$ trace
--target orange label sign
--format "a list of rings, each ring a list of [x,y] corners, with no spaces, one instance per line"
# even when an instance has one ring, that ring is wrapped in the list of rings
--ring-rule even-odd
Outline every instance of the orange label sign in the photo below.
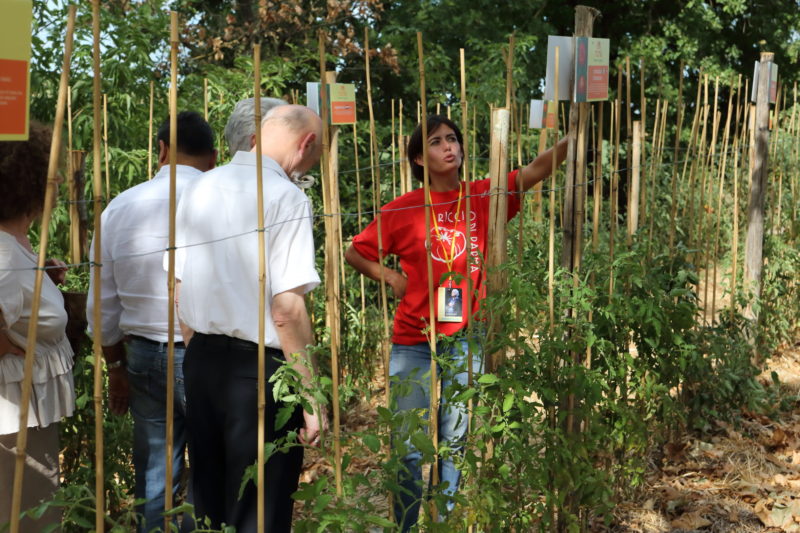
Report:
[[[26,136],[27,130],[28,80],[28,62],[23,60],[0,59],[0,136]]]

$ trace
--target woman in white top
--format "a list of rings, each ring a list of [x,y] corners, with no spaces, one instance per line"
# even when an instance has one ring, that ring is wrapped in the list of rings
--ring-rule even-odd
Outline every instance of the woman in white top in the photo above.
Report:
[[[28,232],[35,219],[40,215],[44,201],[51,134],[50,128],[31,122],[29,140],[24,142],[0,142],[0,531],[10,519],[17,435],[19,428],[25,349],[32,305],[37,259],[28,237]],[[59,466],[58,421],[74,412],[75,396],[72,373],[73,353],[65,334],[67,319],[62,296],[54,282],[63,280],[63,268],[48,271],[43,281],[28,419],[27,457],[23,481],[22,510],[26,509],[50,498],[58,486]],[[61,519],[56,511],[46,514],[36,521],[26,518],[21,524],[21,531],[36,532]]]

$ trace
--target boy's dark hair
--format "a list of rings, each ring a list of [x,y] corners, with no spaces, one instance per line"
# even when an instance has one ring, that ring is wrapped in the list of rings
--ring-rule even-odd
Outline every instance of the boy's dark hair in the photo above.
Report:
[[[0,142],[0,221],[13,220],[21,216],[37,214],[42,211],[47,185],[47,178],[52,132],[50,127],[31,120],[29,127],[29,139],[25,141],[14,141]]]
[[[422,125],[420,123],[409,138],[407,149],[407,155],[411,168],[413,176],[422,182],[424,174],[423,166],[416,164],[415,159],[423,153]],[[446,117],[441,115],[430,115],[427,120],[427,132],[428,136],[432,135],[441,125],[445,125],[451,128],[454,132],[463,152],[463,136],[458,126],[452,121]]]
[[[193,111],[180,111],[177,117],[177,151],[190,156],[211,155],[215,149],[213,131],[202,115]],[[160,126],[157,135],[157,141],[163,141],[165,145],[169,147],[170,130],[169,117]]]

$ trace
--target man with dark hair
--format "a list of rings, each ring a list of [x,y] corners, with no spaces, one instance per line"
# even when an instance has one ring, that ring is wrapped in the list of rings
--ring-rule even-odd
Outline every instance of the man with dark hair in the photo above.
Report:
[[[168,245],[170,166],[170,125],[167,119],[158,130],[158,171],[151,180],[128,189],[113,199],[102,213],[102,254],[101,295],[103,351],[109,373],[109,407],[114,414],[123,415],[130,406],[134,424],[133,458],[135,473],[135,498],[147,500],[136,509],[143,515],[138,531],[145,532],[162,525],[166,470],[166,381],[168,326],[168,306],[167,275],[161,265],[163,252]],[[215,167],[217,154],[214,148],[214,135],[208,123],[197,112],[183,111],[177,116],[177,133],[176,202],[188,182]],[[175,343],[174,431],[173,450],[173,495],[177,492],[184,468],[185,434],[185,398],[182,375],[184,344],[177,322],[174,329]],[[93,303],[90,298],[87,308],[90,327],[92,323]]]

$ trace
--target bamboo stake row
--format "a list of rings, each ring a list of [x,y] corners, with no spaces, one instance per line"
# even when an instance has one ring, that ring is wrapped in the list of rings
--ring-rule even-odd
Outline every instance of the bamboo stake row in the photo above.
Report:
[[[61,143],[73,44],[76,6],[69,7],[63,60],[48,164],[46,189],[42,217],[39,249],[30,317],[28,327],[24,363],[24,372],[21,387],[19,427],[16,443],[14,478],[12,491],[10,533],[19,533],[23,483],[26,458],[29,410],[32,392],[32,382],[38,327],[38,322],[45,264],[47,256],[47,245],[49,241],[49,226],[58,186],[57,174],[61,149]]]

